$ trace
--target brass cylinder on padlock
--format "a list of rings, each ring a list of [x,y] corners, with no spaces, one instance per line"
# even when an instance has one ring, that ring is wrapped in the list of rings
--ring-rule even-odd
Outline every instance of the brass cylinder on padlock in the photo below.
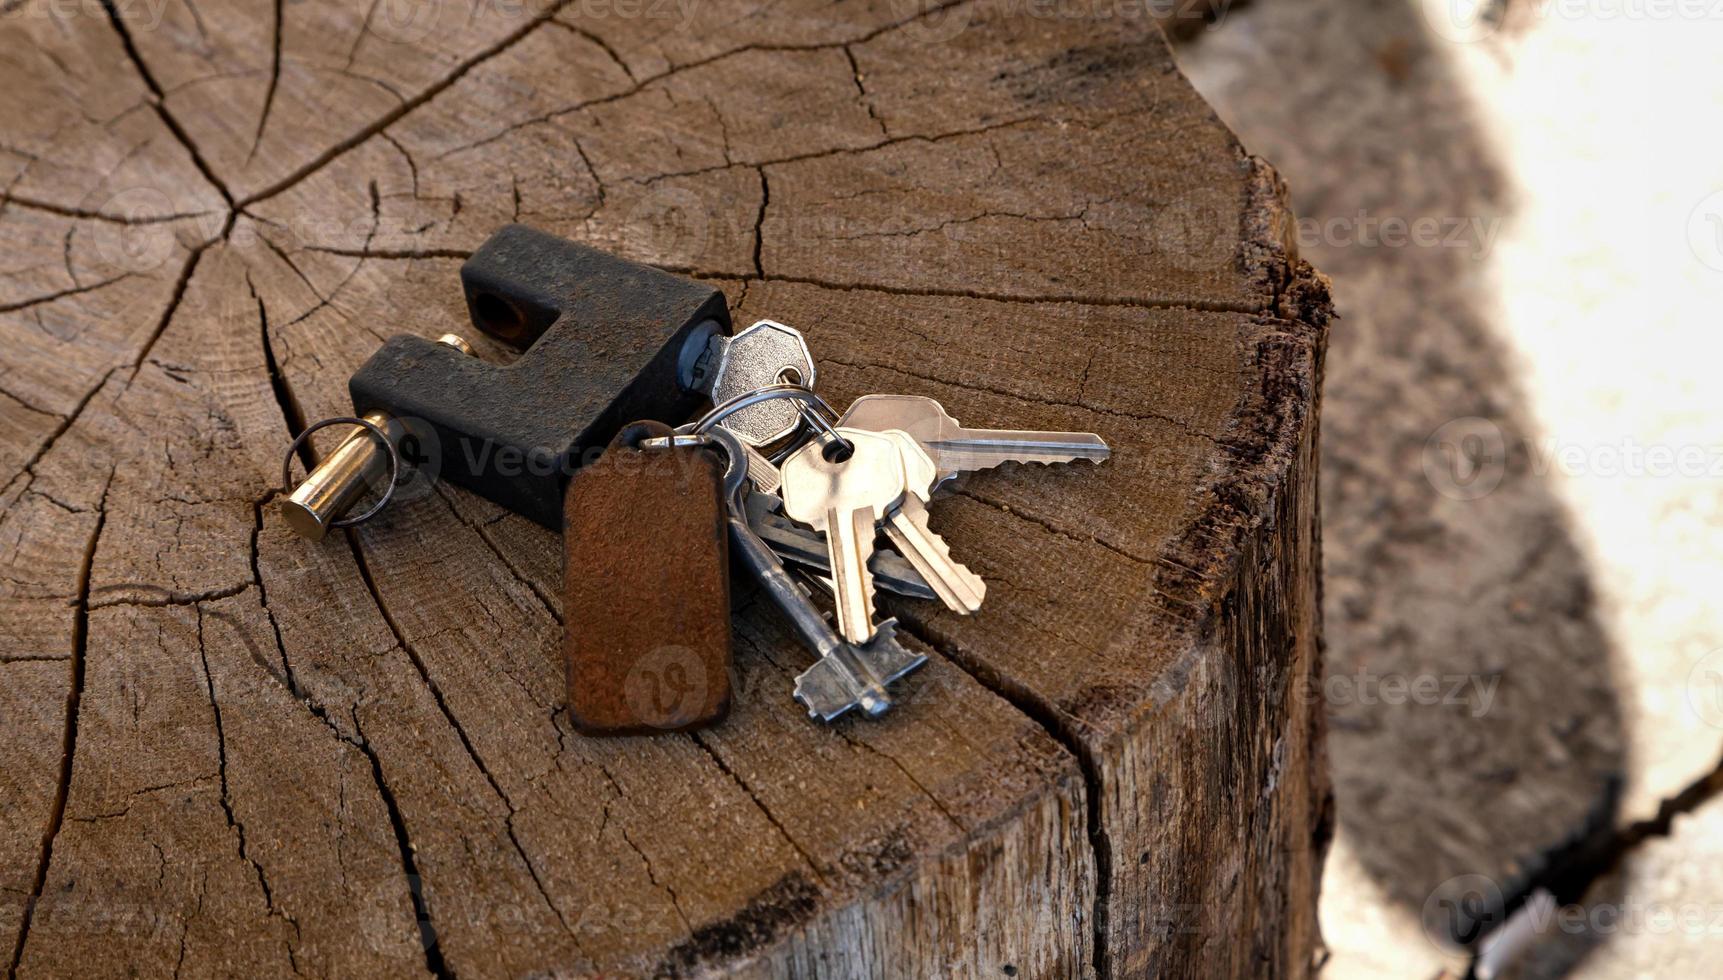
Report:
[[[296,533],[313,541],[321,540],[372,487],[388,480],[399,462],[394,450],[407,430],[400,421],[381,411],[372,411],[360,417],[378,429],[358,427],[281,502],[281,511],[285,520]],[[472,346],[464,337],[451,333],[440,336],[436,342],[470,356],[476,355]],[[327,420],[301,434],[294,447],[317,428],[339,420]],[[376,431],[386,434],[389,445],[383,445]],[[381,501],[372,512],[383,506]],[[293,449],[288,454],[290,464]]]
[[[330,455],[308,473],[307,477],[281,504],[281,511],[287,523],[297,534],[312,540],[321,540],[333,524],[373,487],[388,478],[388,452],[371,430],[359,427],[340,443]],[[385,413],[375,410],[362,417],[387,433],[393,442],[405,434],[402,424]]]

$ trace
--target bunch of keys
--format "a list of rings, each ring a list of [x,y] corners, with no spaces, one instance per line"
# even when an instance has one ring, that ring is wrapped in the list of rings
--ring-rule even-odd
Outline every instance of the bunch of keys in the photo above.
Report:
[[[304,439],[323,425],[345,422],[359,427],[281,502],[289,524],[311,539],[377,515],[395,489],[405,439],[441,446],[438,475],[564,533],[565,656],[571,721],[582,733],[608,735],[698,728],[723,719],[731,700],[728,566],[732,557],[754,576],[817,659],[796,679],[794,696],[816,720],[831,721],[856,708],[876,716],[892,707],[891,685],[926,660],[898,644],[894,620],[874,621],[874,587],[972,613],[980,608],[987,588],[926,524],[935,491],[962,473],[1012,462],[1057,463],[1108,458],[1108,445],[1094,434],[965,429],[933,399],[910,395],[864,395],[839,416],[814,391],[814,361],[799,331],[765,319],[731,336],[724,296],[713,288],[519,226],[508,226],[479,249],[461,270],[472,318],[481,331],[526,350],[510,365],[487,364],[460,338],[393,337],[352,379],[355,416],[319,421],[289,446],[283,476]],[[383,497],[358,518],[342,517],[374,482],[383,484]],[[815,587],[831,595],[835,625],[814,600]],[[714,406],[696,421],[671,428],[702,401]]]
[[[887,686],[923,662],[895,643],[895,620],[874,621],[875,585],[907,596],[938,599],[954,612],[967,615],[980,609],[987,589],[980,577],[954,559],[946,542],[928,527],[927,506],[936,490],[961,474],[1012,462],[1055,463],[1106,460],[1110,450],[1099,436],[1089,433],[965,429],[935,399],[911,395],[868,395],[856,400],[842,416],[833,418],[824,401],[803,385],[787,383],[756,393],[799,398],[806,437],[779,454],[779,464],[746,447],[749,490],[744,498],[732,497],[732,508],[755,536],[773,541],[773,552],[803,565],[832,592],[835,607],[836,637],[804,638],[820,659],[797,679],[794,694],[813,718],[828,722],[859,706],[869,715],[882,714],[893,703]],[[722,428],[723,405],[707,416]],[[881,533],[895,551],[875,549]],[[782,608],[787,600],[772,589]]]
[[[836,423],[815,413],[829,410],[811,389],[796,383],[782,383],[738,396],[676,434],[643,439],[637,445],[644,451],[719,451],[725,462],[722,490],[730,550],[761,584],[817,660],[796,679],[794,696],[815,719],[830,722],[856,708],[876,717],[893,706],[890,685],[926,661],[897,642],[895,620],[874,621],[874,584],[911,596],[936,599],[961,614],[976,612],[985,596],[985,582],[953,559],[945,542],[927,526],[927,506],[936,488],[964,472],[1015,462],[1099,461],[1108,457],[1107,445],[1095,434],[964,429],[932,398],[902,395],[870,395],[858,400]],[[777,465],[752,441],[748,425],[733,433],[725,423],[729,415],[769,398],[800,398],[813,406],[802,414],[811,437],[793,441]],[[809,571],[813,582],[826,582],[835,600],[835,628],[813,601],[810,590],[785,568],[786,557]],[[882,531],[897,552],[875,550],[876,536]]]

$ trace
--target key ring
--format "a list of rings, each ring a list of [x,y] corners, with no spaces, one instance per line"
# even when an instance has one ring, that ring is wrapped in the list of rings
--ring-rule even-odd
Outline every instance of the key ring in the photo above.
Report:
[[[813,402],[797,401],[795,408],[803,422],[842,449],[844,456],[853,453],[854,447],[852,442],[838,433],[832,423],[838,418],[837,413],[820,397]],[[787,366],[778,373],[778,382],[803,387],[800,371],[792,366]],[[782,452],[780,458],[785,458],[805,444],[805,440],[795,439]]]
[[[388,483],[380,499],[370,508],[358,516],[339,519],[329,522],[328,527],[333,528],[354,526],[371,519],[385,507],[395,493],[400,467],[400,457],[397,449],[382,427],[367,419],[350,416],[338,416],[323,419],[309,426],[291,442],[284,456],[282,475],[282,485],[284,489],[291,485],[291,466],[297,450],[314,432],[331,425],[343,423],[359,426],[367,430],[381,442],[388,455]]]
[[[831,429],[828,420],[835,421],[838,416],[825,400],[816,396],[816,401],[812,403],[798,401],[795,407],[799,415],[809,424],[827,434],[836,437],[835,431]],[[803,383],[800,371],[791,365],[782,369],[777,376],[777,382],[807,388]]]
[[[800,384],[777,383],[737,395],[716,406],[699,419],[691,428],[695,434],[704,434],[730,415],[745,408],[767,401],[783,398],[792,398],[799,401],[829,408],[820,397],[810,389]]]
[[[798,383],[781,382],[736,396],[715,407],[695,424],[692,431],[701,434],[708,432],[725,417],[752,405],[779,398],[793,398],[799,402],[798,411],[824,435],[833,440],[847,452],[853,452],[853,444],[840,433],[820,412],[837,416],[827,402],[811,389]],[[779,372],[782,378],[786,372]]]
[[[712,445],[718,441],[711,434],[703,433],[683,432],[689,426],[682,426],[669,436],[659,436],[643,438],[637,443],[635,448],[646,450],[657,450],[673,448],[703,447]]]

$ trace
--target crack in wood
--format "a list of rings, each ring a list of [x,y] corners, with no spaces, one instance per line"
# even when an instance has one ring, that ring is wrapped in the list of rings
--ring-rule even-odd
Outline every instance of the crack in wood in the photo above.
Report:
[[[651,884],[665,893],[669,899],[672,908],[685,929],[691,932],[693,927],[682,908],[675,890],[666,883],[660,881],[651,858],[632,839],[625,824],[619,823],[617,827],[619,834],[627,845],[634,851],[641,861]]]
[[[759,178],[761,197],[754,227],[753,263],[756,276],[765,277],[762,261],[763,243],[763,228],[770,199],[769,183],[763,167],[756,167]]]
[[[130,365],[132,369],[127,385],[135,378],[138,370],[148,357],[165,332],[180,304],[203,254],[215,241],[211,240],[203,243],[192,249],[182,267],[166,306],[161,316]]]
[[[364,247],[355,249],[331,246],[305,245],[303,251],[365,259],[383,259],[402,260],[425,259],[454,259],[465,260],[471,256],[472,251],[463,249],[437,248],[413,249],[382,249],[374,250]]]
[[[68,817],[72,822],[89,824],[122,818],[129,815],[133,801],[141,797],[171,790],[198,787],[217,778],[217,773],[207,773],[185,779],[150,786],[128,792],[126,804],[118,809]]]
[[[19,930],[14,944],[7,973],[9,978],[16,976],[28,941],[36,909],[41,900],[51,864],[54,845],[62,827],[72,779],[77,740],[78,724],[85,675],[88,634],[88,601],[90,581],[97,547],[105,524],[107,495],[111,488],[116,470],[110,470],[97,506],[97,518],[88,540],[78,576],[78,599],[73,629],[73,648],[69,668],[70,675],[62,743],[62,761],[55,795],[44,832],[30,897],[25,904]]]
[[[120,606],[152,608],[163,608],[173,606],[196,606],[202,602],[230,597],[243,593],[253,586],[253,582],[244,582],[232,586],[189,592],[181,592],[150,584],[120,583],[103,586],[93,591],[92,595],[129,590],[139,590],[156,594],[147,596],[127,595],[101,600],[92,598],[86,603],[89,609],[94,610]]]
[[[968,833],[968,829],[933,792],[926,787],[896,756],[892,755],[864,740],[856,738],[848,728],[836,728],[837,733],[848,743],[884,760],[894,767],[906,780],[918,790],[951,825],[960,835]]]
[[[255,156],[263,138],[274,102],[280,78],[282,59],[282,40],[284,20],[284,0],[273,0],[273,15],[272,48],[270,76],[252,145],[247,156],[248,164]]]
[[[87,285],[69,287],[65,289],[5,304],[0,304],[0,314],[20,311],[44,304],[51,303],[65,297],[91,292],[133,278],[134,274],[127,272]]]
[[[707,175],[738,167],[763,168],[827,159],[840,156],[859,156],[903,145],[918,143],[933,145],[950,140],[987,134],[997,131],[1035,124],[1045,124],[1049,121],[1037,115],[932,134],[913,134],[884,138],[874,143],[850,147],[828,147],[745,163],[726,163],[679,171],[671,171],[625,180],[648,187],[665,180]],[[1099,125],[1130,115],[1119,114],[1097,118],[1091,125]]]
[[[480,64],[506,51],[556,15],[573,0],[556,0],[549,7],[498,41],[460,63],[449,73],[354,133],[334,144],[312,159],[282,178],[237,202],[229,201],[237,208],[243,208],[279,194],[320,170],[329,163],[383,130],[449,88]]]
[[[691,740],[710,756],[714,763],[759,809],[762,814],[800,857],[823,891],[829,887],[819,866],[797,840],[792,836],[757,793],[729,766],[707,741],[703,733],[695,732],[690,735]]]
[[[864,76],[855,56],[852,43],[845,43],[840,47],[850,66],[851,77],[856,89],[858,98],[869,116],[878,126],[882,136],[889,136],[888,131],[883,119],[879,117],[864,84]]]
[[[203,176],[222,196],[229,208],[223,233],[223,237],[231,227],[234,215],[234,199],[226,185],[218,176],[178,120],[167,108],[165,94],[136,47],[135,42],[114,0],[99,0],[119,38],[124,52],[153,97],[150,103],[159,118],[174,137],[184,148],[195,166]]]
[[[219,801],[229,828],[235,832],[239,856],[250,865],[260,888],[268,914],[279,916],[299,934],[299,926],[292,916],[276,907],[273,893],[264,867],[250,854],[244,822],[235,814],[228,776],[227,745],[222,711],[210,668],[205,640],[205,614],[201,605],[194,605],[197,617],[197,632],[199,655],[215,730],[220,791]],[[290,962],[297,962],[292,946],[288,944],[287,949]],[[244,629],[238,622],[229,622],[234,629]]]
[[[951,0],[920,11],[912,16],[847,39],[799,44],[750,43],[721,51],[687,62],[673,65],[659,73],[637,81],[629,89],[587,99],[509,124],[475,141],[454,147],[438,155],[437,159],[492,143],[518,130],[543,123],[590,108],[605,105],[631,97],[662,81],[740,55],[763,52],[807,52],[831,50],[864,43],[926,17],[933,16],[973,0]],[[702,173],[704,169],[687,173]]]
[[[497,544],[486,530],[491,522],[480,523],[472,521],[464,514],[443,483],[439,481],[433,485],[456,519],[474,531],[515,579],[530,590],[546,613],[561,626],[564,622],[563,617],[554,604],[537,583],[524,574]]]
[[[69,218],[98,221],[128,226],[151,225],[204,217],[214,213],[207,211],[180,212],[163,215],[147,216],[134,216],[115,214],[68,206],[9,192],[0,195],[0,214],[6,207],[13,206]]]
[[[624,75],[632,82],[637,82],[635,75],[618,53],[604,38],[581,27],[553,17],[550,21],[551,25],[565,30],[574,35],[583,39],[600,48]]]
[[[1111,883],[1112,844],[1100,813],[1104,792],[1099,766],[1088,743],[1089,735],[1077,729],[1081,722],[1042,700],[1024,686],[1006,681],[999,672],[983,662],[968,656],[954,643],[937,637],[924,625],[900,619],[899,628],[940,655],[983,687],[1005,700],[1026,717],[1032,720],[1076,759],[1084,781],[1089,845],[1096,863],[1095,894],[1090,925],[1095,975],[1099,980],[1110,980],[1112,975],[1108,942],[1108,906]]]
[[[454,974],[445,961],[435,926],[431,918],[423,887],[423,879],[418,871],[414,848],[401,810],[392,790],[385,779],[380,758],[365,736],[356,708],[351,713],[356,739],[352,744],[367,756],[372,768],[373,779],[387,812],[416,919],[427,970],[441,980],[454,980]]]
[[[44,440],[42,444],[13,476],[8,482],[8,487],[22,474],[27,474],[34,478],[34,466],[46,455],[82,414],[98,392],[104,388],[108,381],[120,366],[115,366],[107,370],[98,382],[87,391],[70,413],[63,417],[61,422]]]
[[[821,360],[856,370],[874,370],[901,375],[940,386],[1003,396],[1019,401],[1053,407],[1070,408],[1095,414],[1139,422],[1160,422],[1172,425],[1183,433],[1218,445],[1218,441],[1211,435],[1192,429],[1188,421],[1154,412],[1132,412],[1075,401],[1038,397],[1029,393],[995,387],[971,381],[945,378],[930,373],[918,372],[903,366],[863,361],[848,361],[827,355]]]
[[[12,392],[0,386],[0,397],[4,397],[15,403],[18,407],[33,414],[39,415],[59,421],[64,418],[58,413],[35,406]]]
[[[418,673],[445,720],[456,735],[468,757],[509,813],[505,820],[505,829],[513,847],[538,889],[548,909],[560,922],[579,948],[579,937],[544,887],[540,873],[514,831],[513,820],[519,810],[479,754],[463,726],[448,705],[440,688],[433,680],[426,665],[389,610],[374,580],[362,546],[356,534],[349,530],[347,537],[362,579],[379,613]],[[424,915],[428,924],[428,910]]]
[[[421,933],[426,940],[427,950],[427,965],[434,973],[445,974],[449,971],[448,965],[442,962],[441,950],[436,943],[436,933],[430,922],[430,918],[422,880],[419,878],[411,842],[407,837],[405,817],[397,805],[392,792],[383,778],[382,764],[378,755],[367,744],[363,747],[372,763],[374,780],[379,788],[379,793],[385,797],[386,808],[390,813],[393,827],[396,832],[396,843],[401,855],[403,872],[408,876],[415,912],[419,916]],[[401,648],[414,663],[421,675],[421,679],[425,682],[444,713],[448,722],[462,740],[469,755],[475,764],[492,784],[499,797],[510,809],[510,814],[507,824],[510,837],[538,887],[541,895],[559,919],[563,918],[561,910],[550,900],[544,882],[540,880],[537,870],[526,857],[525,851],[515,833],[514,808],[503,794],[500,787],[485,768],[482,762],[477,756],[471,744],[467,744],[466,737],[442,700],[441,694],[430,682],[430,676],[424,664],[419,661],[416,652],[404,642],[400,631],[390,619],[390,613],[385,607],[381,596],[375,583],[370,580],[369,571],[363,568],[364,562],[363,547],[349,534],[349,545],[354,549],[355,559],[361,566],[361,574],[383,619],[389,626]],[[1151,298],[1146,301],[1135,299],[1117,300],[1110,298],[1099,301],[1091,301],[1076,297],[1042,296],[992,296],[978,295],[964,291],[946,291],[937,289],[925,290],[914,290],[884,286],[876,287],[863,285],[824,283],[807,280],[806,284],[824,288],[844,291],[855,290],[865,290],[883,293],[895,293],[905,295],[936,296],[951,295],[1013,303],[1082,303],[1086,305],[1107,306],[1117,305],[1128,306],[1138,306],[1160,309],[1199,309],[1208,308],[1197,304],[1174,302],[1162,299]],[[491,56],[482,53],[478,60],[471,59],[456,68],[454,73],[431,86],[435,91],[427,90],[414,97],[415,106],[403,104],[392,115],[394,119],[385,119],[380,122],[374,122],[358,135],[350,138],[351,144],[344,149],[336,149],[331,153],[327,153],[321,162],[314,161],[313,166],[289,177],[288,181],[269,193],[279,193],[313,173],[351,148],[366,139],[371,134],[378,134],[403,154],[414,177],[415,194],[417,190],[418,178],[417,168],[410,156],[406,155],[404,149],[387,131],[393,120],[398,119],[410,112],[418,105],[422,105],[453,84],[464,74],[485,57]],[[303,426],[303,420],[295,418],[300,412],[291,386],[281,372],[281,365],[276,363],[270,339],[271,331],[284,329],[281,325],[271,325],[268,321],[267,312],[255,286],[251,282],[250,270],[247,270],[246,279],[254,300],[258,307],[261,333],[263,338],[266,367],[280,409],[287,427],[290,431],[301,431]],[[371,234],[367,235],[364,246],[358,250],[343,250],[314,247],[308,250],[345,255],[361,259],[360,266],[366,258],[388,259],[442,258],[451,259],[466,258],[467,252],[451,249],[417,251],[411,250],[371,251],[370,246],[375,235],[378,219],[378,208],[376,187],[373,182],[372,189],[373,227]],[[755,281],[766,282],[778,281],[789,282],[801,281],[790,277],[775,279],[766,275],[762,262],[763,244],[763,233],[768,198],[767,177],[764,168],[767,164],[753,166],[758,173],[762,188],[762,198],[755,224],[755,239],[754,243],[755,277],[742,279],[742,297],[746,300],[751,283]],[[182,294],[194,272],[201,255],[201,250],[213,243],[207,242],[187,257],[178,286],[160,325],[148,342],[145,353],[151,348],[174,315]],[[479,526],[466,522],[477,530],[486,544],[496,555],[508,572],[534,592],[540,603],[550,609],[544,593],[540,591],[533,581],[523,576],[506,558],[495,542]],[[263,517],[262,508],[269,498],[266,496],[263,501],[253,503],[255,523],[251,535],[251,551],[250,558],[253,577],[262,588],[262,577],[259,565],[258,538],[262,530]],[[863,749],[885,755],[903,774],[912,783],[932,800],[934,806],[938,807],[953,824],[958,824],[957,818],[944,807],[940,800],[931,797],[927,790],[919,784],[901,762],[871,745],[864,745]],[[1099,797],[1094,783],[1090,781],[1089,767],[1084,766],[1085,779],[1088,789],[1091,847],[1098,854],[1102,853],[1095,847],[1095,835],[1098,829],[1095,814],[1099,804]],[[832,44],[823,44],[818,47],[841,47],[850,63],[851,72],[856,83],[858,97],[868,103],[866,86],[862,84],[860,69],[853,52],[846,46],[855,41]],[[297,691],[297,687],[292,680],[286,651],[281,638],[280,625],[275,622],[274,614],[269,611],[266,598],[264,608],[269,617],[276,636],[277,647],[281,652],[282,663],[288,672],[290,686]],[[717,757],[710,746],[696,739],[702,747],[744,792],[758,804],[758,800],[734,774],[725,769],[723,761]],[[274,242],[266,239],[266,243],[309,288],[311,283],[298,268]],[[1104,890],[1107,886],[1108,861],[1102,861],[1101,887],[1103,890],[1097,910],[1104,915],[1106,896]],[[272,71],[271,88],[278,82],[281,37],[278,24],[275,40],[276,52],[276,63]],[[268,98],[263,113],[259,118],[257,134],[253,143],[252,152],[256,153],[258,144],[262,137],[268,113]],[[1263,312],[1261,308],[1245,304],[1237,304],[1220,307],[1230,312],[1243,313],[1258,313]],[[80,413],[112,375],[111,368],[99,385],[85,396],[74,416]],[[217,239],[225,240],[240,209],[235,206],[227,217],[227,225]],[[1105,951],[1103,942],[1098,944],[1095,951],[1096,963],[1103,964],[1101,972],[1105,972]],[[1282,283],[1275,281],[1273,306],[1277,306],[1284,295]],[[1077,407],[1089,408],[1084,391],[1079,388],[1077,400]],[[363,732],[358,728],[357,711],[354,711],[354,730],[360,742],[364,741]],[[465,516],[461,514],[445,493],[445,500],[456,513],[458,519],[466,521]],[[1075,719],[1065,718],[1055,718],[1061,724],[1075,726],[1079,724]],[[943,651],[941,652],[972,677],[976,675]],[[324,723],[339,737],[344,737],[332,722],[325,718]],[[1037,723],[1044,729],[1052,731],[1051,722],[1036,719]],[[344,286],[358,273],[358,265],[355,265],[354,270],[340,285]],[[1045,529],[1054,533],[1069,534],[1048,524],[1043,524]],[[506,38],[503,44],[495,47],[491,54],[499,53],[510,43]],[[609,52],[627,74],[628,68],[614,52]],[[664,77],[694,65],[690,65],[672,69],[660,77]],[[88,596],[88,586],[86,582],[83,588],[85,595],[85,606],[89,607]],[[1017,710],[1023,711],[1023,707],[1007,696],[1006,701],[1011,702]],[[785,838],[799,853],[801,849],[785,834]],[[882,33],[899,25],[888,25],[875,33]],[[1120,552],[1122,556],[1141,562],[1140,558]],[[206,658],[205,665],[206,681],[209,681],[209,666]],[[584,152],[580,152],[582,158],[590,171],[592,162],[585,160]],[[813,865],[808,855],[804,853],[803,858],[812,869]],[[319,297],[322,301],[318,308],[329,305],[329,300]],[[767,812],[768,819],[776,825],[776,817]],[[999,694],[999,689],[993,685],[983,685]],[[1106,934],[1104,926],[1097,934],[1104,939]],[[213,706],[214,694],[213,683],[209,682]],[[133,59],[142,71],[142,63],[134,55]],[[601,201],[605,189],[600,184],[599,190]],[[429,642],[425,636],[417,636],[420,642]],[[308,704],[316,715],[319,711],[318,707]],[[936,11],[924,11],[917,16],[925,16]],[[529,31],[536,25],[527,25],[522,32]],[[340,289],[339,285],[329,296],[333,297]],[[280,17],[280,3],[276,2],[277,14]],[[649,877],[657,878],[648,866]],[[636,91],[640,85],[650,84],[650,79],[644,83],[637,83]],[[200,607],[200,642],[201,640],[201,618],[203,611]],[[356,39],[355,46],[364,38],[362,32],[360,38]],[[729,52],[714,57],[713,59],[735,53]],[[676,904],[675,894],[671,893],[672,904]],[[188,152],[193,152],[195,157],[195,148],[188,146]],[[1177,420],[1165,419],[1170,423],[1179,424]],[[1166,564],[1177,566],[1177,563],[1167,560]],[[559,21],[555,21],[560,27],[568,27]],[[1064,740],[1055,736],[1056,740],[1064,745]],[[175,133],[184,143],[183,134]],[[1075,941],[1079,943],[1083,940],[1080,934]],[[945,9],[958,4],[944,4]],[[136,377],[136,364],[134,364],[133,377]],[[987,504],[987,501],[976,498],[980,503]],[[479,561],[485,561],[481,551]],[[157,112],[166,112],[158,106]],[[312,286],[312,291],[315,295],[318,291]],[[873,116],[871,103],[868,110]],[[633,847],[633,841],[629,839],[628,844]],[[261,199],[261,193],[253,199]],[[73,423],[68,419],[66,427]],[[678,904],[677,910],[680,915],[681,909]],[[630,72],[629,76],[632,81],[634,77]],[[880,129],[884,132],[883,121]],[[596,171],[592,173],[596,181]],[[140,354],[140,363],[144,356]],[[104,507],[106,494],[104,490]],[[550,615],[556,616],[553,610]],[[1085,384],[1087,379],[1085,369]],[[40,452],[36,458],[41,458]],[[779,827],[780,833],[784,829]],[[564,927],[568,927],[565,920]]]

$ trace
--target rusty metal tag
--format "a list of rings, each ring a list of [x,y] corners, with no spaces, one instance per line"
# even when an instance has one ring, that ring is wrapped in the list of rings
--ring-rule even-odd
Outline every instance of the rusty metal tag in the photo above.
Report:
[[[619,735],[696,729],[719,722],[728,711],[731,694],[731,637],[726,510],[722,492],[724,460],[708,446],[638,449],[640,439],[671,434],[670,428],[656,422],[638,422],[624,427],[601,457],[575,474],[564,500],[565,656],[568,676],[570,716],[577,730],[590,735]]]

